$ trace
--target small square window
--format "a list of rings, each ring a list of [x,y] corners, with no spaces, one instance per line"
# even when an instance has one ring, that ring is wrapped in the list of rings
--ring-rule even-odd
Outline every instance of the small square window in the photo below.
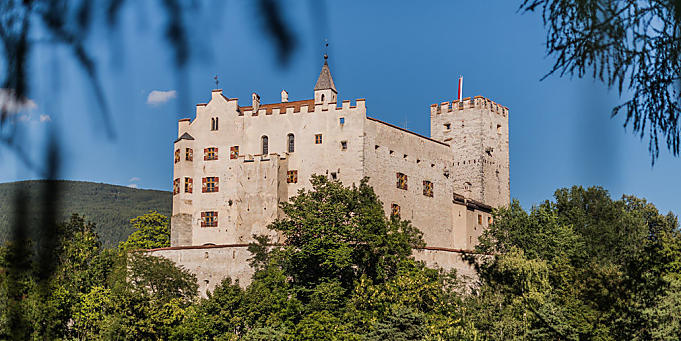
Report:
[[[400,207],[398,204],[394,203],[391,206],[391,216],[399,218],[400,214]]]
[[[206,177],[202,179],[202,192],[204,193],[208,193],[219,192],[219,177]]]
[[[206,212],[201,212],[201,227],[217,227],[218,225],[218,212],[214,211],[208,211]]]
[[[451,124],[449,123],[448,123],[444,124],[445,131],[446,130],[450,130],[451,128]]]
[[[340,117],[339,120],[340,125],[344,125],[345,123],[345,119],[344,117]]]
[[[237,159],[239,155],[239,146],[234,146],[230,147],[230,159]]]
[[[397,175],[397,188],[400,189],[406,190],[408,189],[407,180],[407,175],[398,172]]]
[[[208,148],[204,148],[204,159],[205,161],[212,160],[217,160],[218,158],[218,148],[216,147],[210,147]]]
[[[288,171],[287,172],[287,183],[297,183],[297,170],[290,170]]]
[[[316,134],[315,137],[315,144],[322,144],[322,134]]]
[[[173,180],[173,195],[175,195],[179,193],[180,191],[180,180],[181,179],[177,178]]]
[[[347,141],[341,141],[341,150],[347,150]]]
[[[331,172],[331,176],[332,180],[337,180],[337,173],[335,172]]]
[[[423,183],[423,195],[429,197],[433,197],[433,185],[431,181],[424,180]]]
[[[187,193],[192,193],[193,189],[193,179],[189,177],[185,177],[184,188],[184,192]]]

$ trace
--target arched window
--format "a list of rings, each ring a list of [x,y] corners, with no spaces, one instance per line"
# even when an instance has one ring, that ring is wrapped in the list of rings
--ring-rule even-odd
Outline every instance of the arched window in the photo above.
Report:
[[[266,136],[262,136],[262,153],[263,155],[267,155],[268,153],[268,137]]]
[[[218,130],[218,119],[216,116],[215,118],[211,118],[211,130],[213,131]]]
[[[293,153],[295,149],[295,139],[293,134],[291,133],[292,134],[288,134],[287,139],[288,147],[288,151],[289,153]]]
[[[321,96],[321,101],[323,102],[325,100],[325,96],[323,93]]]

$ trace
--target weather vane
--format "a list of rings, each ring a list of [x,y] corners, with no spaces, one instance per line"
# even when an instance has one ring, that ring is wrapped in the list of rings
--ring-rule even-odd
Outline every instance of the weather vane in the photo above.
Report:
[[[219,83],[219,82],[217,74],[216,76],[215,74],[214,78],[216,86],[216,89],[220,88],[218,87]]]
[[[324,40],[325,44],[324,51],[324,58],[327,59],[328,57],[328,40],[326,37]]]

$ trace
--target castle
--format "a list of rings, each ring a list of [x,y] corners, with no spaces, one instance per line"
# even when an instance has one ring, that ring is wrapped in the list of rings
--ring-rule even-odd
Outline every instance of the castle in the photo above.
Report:
[[[178,126],[178,137],[174,144],[173,204],[171,222],[171,247],[149,250],[151,254],[169,258],[197,275],[201,292],[213,289],[226,275],[248,284],[252,272],[247,261],[251,256],[246,248],[255,235],[266,234],[275,242],[281,242],[280,236],[267,229],[267,225],[283,214],[277,205],[293,196],[302,188],[310,189],[310,175],[321,174],[340,181],[345,185],[358,184],[365,176],[383,203],[386,215],[397,214],[421,230],[427,247],[414,251],[414,256],[429,265],[457,269],[464,274],[472,271],[461,259],[461,253],[473,249],[481,233],[492,221],[491,208],[508,205],[510,197],[508,108],[479,96],[430,105],[430,138],[367,116],[365,99],[338,102],[338,95],[326,57],[315,86],[313,99],[289,101],[287,92],[282,90],[280,103],[264,104],[254,92],[250,106],[240,106],[238,99],[225,97],[220,90],[213,90],[210,102],[196,105],[196,119],[180,119]]]

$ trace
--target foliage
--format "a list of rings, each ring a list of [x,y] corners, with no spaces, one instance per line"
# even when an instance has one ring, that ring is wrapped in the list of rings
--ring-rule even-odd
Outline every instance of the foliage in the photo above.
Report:
[[[280,204],[286,218],[274,222],[269,228],[282,234],[285,240],[278,263],[288,276],[292,277],[294,284],[310,289],[326,281],[338,280],[343,288],[349,289],[360,276],[364,275],[375,281],[382,281],[395,275],[400,261],[410,256],[412,248],[424,245],[420,232],[408,222],[396,218],[386,219],[381,203],[365,178],[358,187],[346,188],[338,181],[330,181],[324,176],[312,176],[311,181],[313,190],[309,191],[302,191],[289,202]]]
[[[674,339],[680,331],[671,316],[678,290],[673,279],[678,276],[678,263],[681,258],[681,238],[677,219],[672,215],[660,215],[654,206],[641,199],[625,195],[621,200],[611,200],[606,190],[596,187],[586,189],[574,187],[556,191],[555,202],[546,201],[526,214],[515,201],[509,208],[499,210],[494,225],[484,233],[478,250],[496,254],[481,265],[479,273],[483,283],[474,299],[469,301],[474,310],[497,311],[491,315],[482,315],[476,324],[489,338],[502,338],[517,337],[543,339]]]
[[[170,246],[170,228],[168,218],[155,211],[143,215],[132,219],[129,221],[136,230],[130,235],[126,241],[119,244],[119,249],[129,251],[143,249],[161,248]]]
[[[120,242],[126,240],[135,229],[129,223],[130,219],[144,214],[150,211],[156,211],[165,216],[171,216],[171,193],[162,191],[136,189],[127,187],[96,183],[58,180],[60,190],[52,202],[47,203],[47,207],[53,207],[57,208],[57,217],[59,221],[68,219],[72,212],[77,212],[96,224],[96,232],[100,236],[102,244],[107,247],[116,246]],[[25,226],[40,226],[40,219],[47,208],[35,203],[43,203],[43,191],[47,181],[23,181],[19,182],[0,184],[0,203],[13,203],[13,196],[19,190],[24,190],[27,194],[26,202],[31,204],[31,213],[23,217]],[[16,218],[16,213],[10,204],[1,204],[0,209],[0,244],[10,240],[10,230],[11,224]],[[40,238],[39,231],[30,230],[29,237],[37,242]]]
[[[628,100],[613,109],[612,116],[623,112],[626,116],[625,126],[631,124],[634,132],[638,132],[642,139],[646,134],[649,139],[649,149],[653,164],[659,153],[660,139],[674,155],[678,157],[680,140],[679,118],[681,111],[679,103],[681,72],[681,31],[679,27],[681,20],[681,2],[674,0],[653,1],[553,0],[522,0],[521,9],[527,11],[541,9],[544,23],[548,30],[546,44],[550,56],[556,57],[555,63],[549,74],[557,73],[582,77],[589,74],[611,87],[616,87],[620,94],[627,93]]]
[[[346,187],[322,177],[313,177],[311,190],[301,192],[282,208],[288,216],[268,226],[286,236],[286,243],[275,247],[266,236],[258,236],[250,248],[255,275],[247,286],[226,278],[205,298],[198,298],[196,277],[166,259],[128,250],[159,241],[158,236],[165,236],[166,218],[154,213],[131,220],[140,230],[117,249],[103,249],[96,233],[96,226],[75,215],[58,227],[59,240],[55,244],[55,269],[46,284],[36,280],[39,269],[30,250],[10,243],[0,249],[0,337],[25,339],[246,340],[488,340],[525,339],[672,340],[681,337],[681,234],[676,216],[660,214],[652,204],[629,195],[614,201],[604,189],[576,187],[556,190],[554,201],[546,201],[527,212],[516,202],[495,212],[495,223],[481,236],[475,261],[479,282],[472,286],[461,283],[456,274],[428,268],[411,258],[411,248],[422,244],[419,233],[406,221],[385,217],[381,203],[364,180],[358,187]]]

